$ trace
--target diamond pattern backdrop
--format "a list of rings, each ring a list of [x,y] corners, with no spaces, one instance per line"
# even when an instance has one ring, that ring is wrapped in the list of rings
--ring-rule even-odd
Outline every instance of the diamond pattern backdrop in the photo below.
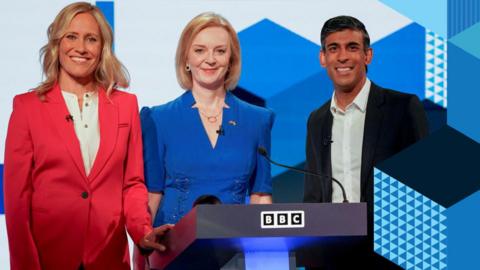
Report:
[[[447,240],[445,208],[441,206],[425,196],[379,170],[375,168],[374,175],[374,245],[374,250],[378,253],[401,266],[407,269],[431,269],[439,270],[447,268]]]

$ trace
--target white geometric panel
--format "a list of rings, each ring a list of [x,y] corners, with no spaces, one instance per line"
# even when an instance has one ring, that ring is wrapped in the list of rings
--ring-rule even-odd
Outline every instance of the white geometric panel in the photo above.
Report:
[[[426,75],[425,82],[425,94],[426,98],[439,105],[447,109],[447,41],[442,37],[427,29],[426,30],[426,36],[425,51],[426,55],[425,60]]]

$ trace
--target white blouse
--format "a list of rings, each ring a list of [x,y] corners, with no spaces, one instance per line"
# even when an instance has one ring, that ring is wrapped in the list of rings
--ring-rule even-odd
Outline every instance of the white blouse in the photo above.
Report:
[[[66,91],[61,91],[70,114],[73,118],[75,132],[79,141],[83,161],[86,175],[89,174],[92,167],[99,147],[100,139],[98,108],[98,92],[90,92],[84,93],[83,98],[82,110],[80,110],[77,95]]]

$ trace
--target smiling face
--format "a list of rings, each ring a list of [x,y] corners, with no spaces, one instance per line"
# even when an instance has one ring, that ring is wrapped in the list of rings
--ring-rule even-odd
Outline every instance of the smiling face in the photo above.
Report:
[[[83,84],[89,83],[94,81],[94,73],[98,65],[100,59],[102,47],[102,42],[99,27],[94,17],[88,13],[80,13],[73,18],[60,42],[59,49],[60,72],[59,79],[60,83],[74,80]]]
[[[320,55],[320,62],[323,67],[327,69],[327,73],[333,82],[335,90],[347,93],[353,93],[356,95],[361,89],[366,79],[366,65],[370,64],[372,57],[372,48],[364,48],[363,33],[357,30],[345,29],[328,35],[325,40],[325,48],[322,48]]]
[[[229,33],[222,27],[207,27],[198,33],[193,40],[188,52],[186,62],[190,69],[192,77],[193,89],[200,87],[202,88],[214,90],[224,87],[225,80],[225,76],[228,70],[231,55],[230,40]]]

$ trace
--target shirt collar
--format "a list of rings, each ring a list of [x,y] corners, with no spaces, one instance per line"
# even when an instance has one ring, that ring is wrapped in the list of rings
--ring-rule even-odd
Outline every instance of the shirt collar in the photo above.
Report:
[[[188,108],[192,108],[193,105],[195,105],[195,100],[194,98],[191,90],[187,90],[183,95],[182,93],[181,99],[184,106]],[[225,97],[225,103],[228,107],[225,108],[230,108],[235,105],[234,102],[235,99],[233,95],[230,91],[227,91]]]
[[[78,98],[79,97],[75,94],[74,93],[62,90],[61,91],[61,92],[64,98],[68,98],[77,100]],[[87,98],[96,99],[98,94],[97,91],[88,91],[90,92],[86,92],[83,94],[83,98]]]
[[[346,106],[346,110],[347,109],[352,106],[354,106],[358,108],[362,113],[365,113],[367,105],[371,84],[370,80],[367,77],[366,80],[362,88],[355,98],[352,102],[352,103]],[[332,95],[330,106],[330,111],[334,114],[337,110],[335,92],[335,90]]]

